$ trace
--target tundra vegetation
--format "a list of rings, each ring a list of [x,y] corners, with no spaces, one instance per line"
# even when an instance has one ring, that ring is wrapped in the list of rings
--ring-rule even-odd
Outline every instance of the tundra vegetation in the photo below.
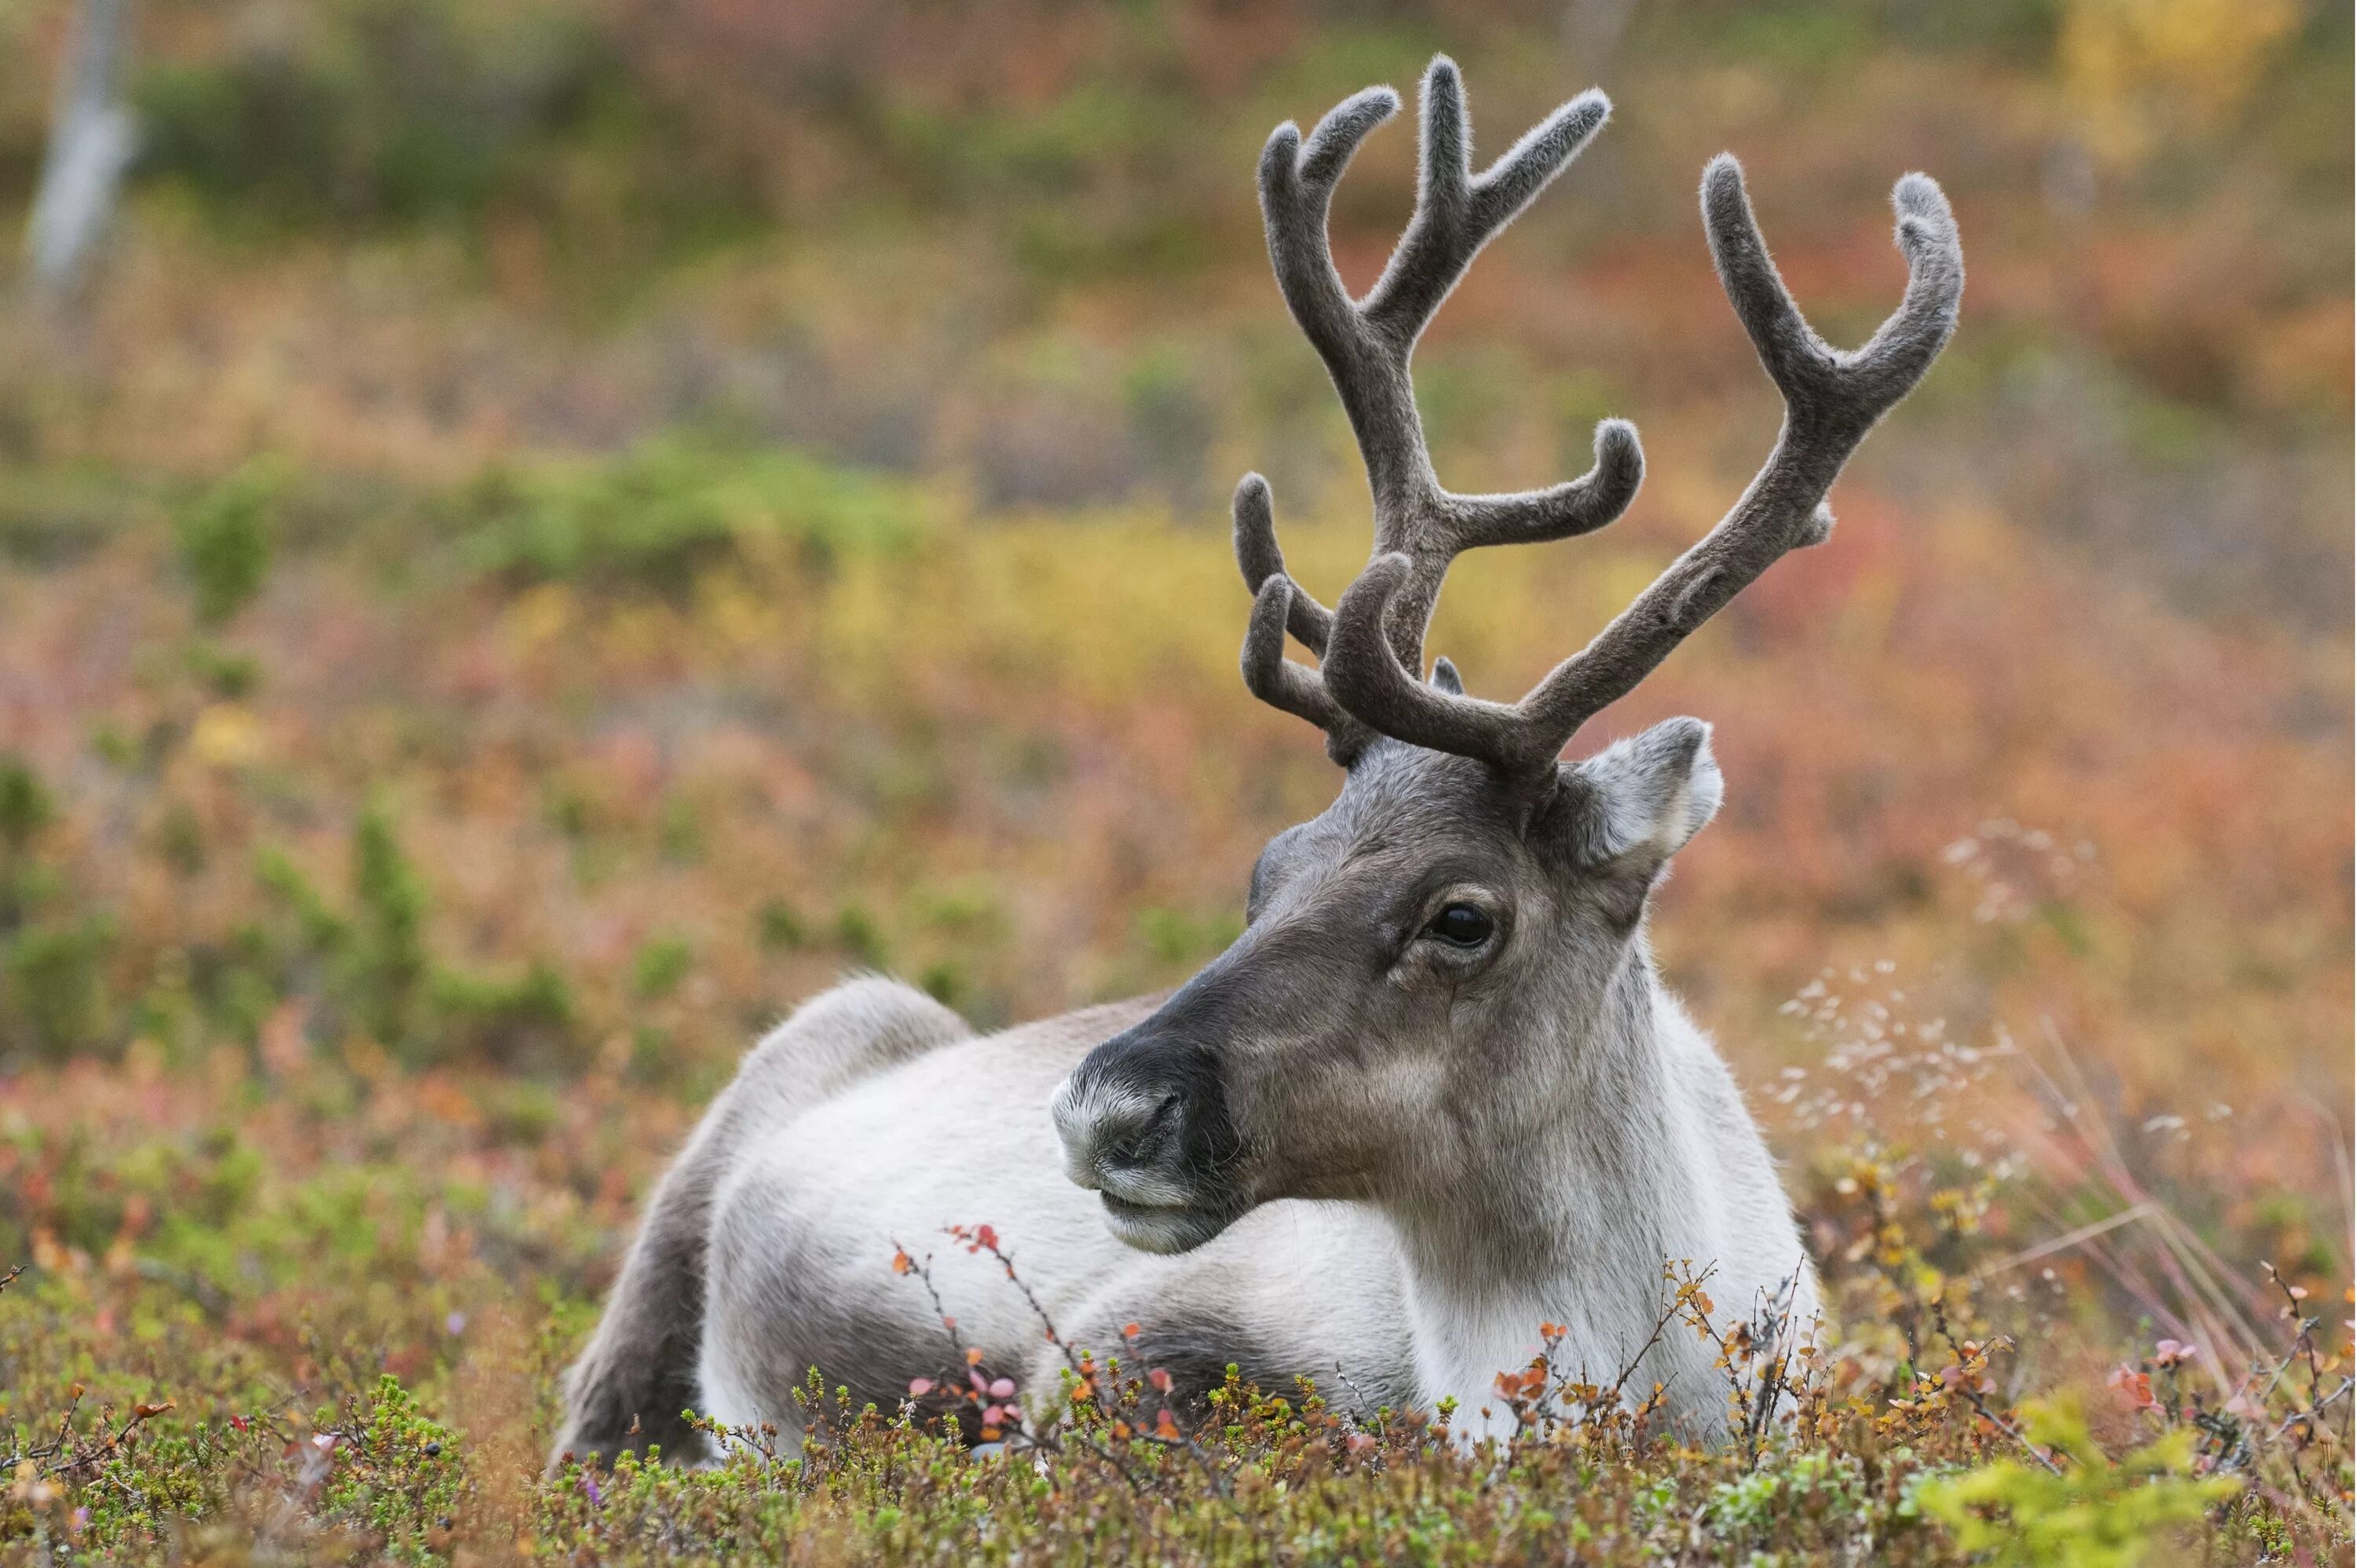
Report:
[[[142,130],[122,212],[77,292],[0,307],[0,1550],[9,1562],[837,1559],[845,1561],[2330,1562],[2350,1553],[2350,21],[2341,8],[2202,0],[1389,6],[1373,22],[1293,5],[926,6],[347,0],[297,8],[148,0],[123,89]],[[1730,1442],[1691,1447],[1633,1396],[1610,1413],[1538,1325],[1490,1399],[1518,1435],[1475,1447],[1451,1435],[1471,1413],[1369,1412],[1341,1378],[1166,1406],[1154,1365],[1073,1350],[1069,1424],[1012,1424],[1023,1369],[970,1362],[952,1320],[919,1417],[807,1391],[807,1442],[716,1431],[714,1468],[541,1467],[558,1396],[651,1181],[755,1032],[851,967],[888,968],[988,1026],[1176,983],[1235,935],[1252,855],[1332,792],[1314,739],[1241,690],[1225,484],[1258,466],[1284,499],[1287,571],[1328,603],[1364,561],[1365,488],[1323,369],[1276,305],[1247,176],[1267,129],[1447,50],[1464,64],[1482,125],[1521,126],[1592,80],[1620,106],[1577,179],[1490,249],[1417,357],[1435,464],[1462,488],[1505,490],[1581,470],[1597,418],[1639,420],[1653,475],[1624,519],[1586,541],[1461,562],[1430,636],[1494,696],[1525,689],[1702,533],[1755,464],[1776,414],[1696,231],[1692,172],[1734,148],[1784,274],[1829,339],[1859,342],[1901,284],[1882,195],[1896,167],[1935,171],[1973,244],[1964,330],[1842,480],[1834,544],[1780,561],[1609,719],[1614,735],[1676,712],[1711,719],[1730,804],[1660,894],[1654,939],[1667,975],[1718,1038],[1783,1164],[1836,1321],[1762,1390],[1704,1261],[1665,1260],[1660,1328],[1728,1359]],[[70,5],[0,8],[0,214],[30,202]],[[1336,261],[1363,290],[1412,201],[1412,137],[1370,141],[1334,208]],[[873,1266],[918,1301],[964,1248],[1020,1296],[1025,1239],[980,1212]],[[998,1158],[1003,1128],[955,1100],[907,1107],[907,1134]],[[946,1400],[999,1434],[980,1457],[928,1423]]]

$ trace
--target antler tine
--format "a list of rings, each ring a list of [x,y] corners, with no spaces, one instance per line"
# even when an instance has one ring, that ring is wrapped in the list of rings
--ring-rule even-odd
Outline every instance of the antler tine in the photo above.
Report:
[[[1347,768],[1372,736],[1364,724],[1341,708],[1327,692],[1320,673],[1284,657],[1286,631],[1322,658],[1328,646],[1333,615],[1288,577],[1273,529],[1272,499],[1266,479],[1251,472],[1239,482],[1233,499],[1234,539],[1238,565],[1256,599],[1243,646],[1241,667],[1248,689],[1272,706],[1309,720],[1326,732],[1329,756]]]
[[[1284,558],[1275,538],[1272,516],[1272,499],[1267,480],[1257,473],[1248,473],[1238,484],[1233,500],[1234,542],[1237,560],[1248,588],[1257,596],[1269,578],[1285,575]],[[1326,650],[1333,616],[1296,583],[1290,583],[1290,607],[1286,626],[1311,652],[1322,657]]]
[[[1350,299],[1332,259],[1327,226],[1332,194],[1360,141],[1398,112],[1398,96],[1387,87],[1356,93],[1327,113],[1304,144],[1292,122],[1279,125],[1262,152],[1259,182],[1267,240],[1280,288],[1293,316],[1329,369],[1357,437],[1376,496],[1377,533],[1398,503],[1430,487],[1429,465],[1412,401],[1382,373],[1384,359],[1367,333],[1359,306]]]
[[[1590,533],[1615,520],[1631,505],[1644,475],[1643,452],[1635,427],[1623,420],[1607,419],[1598,424],[1594,438],[1595,464],[1582,476],[1543,490],[1512,494],[1445,496],[1449,533],[1454,552],[1491,545],[1547,542]]]
[[[1319,673],[1285,657],[1284,644],[1288,618],[1305,596],[1280,571],[1266,578],[1257,592],[1242,650],[1241,668],[1246,686],[1256,697],[1278,709],[1309,720],[1326,733],[1329,757],[1346,769],[1373,737],[1363,722],[1336,704]]]
[[[1419,191],[1416,212],[1385,271],[1361,306],[1365,318],[1402,351],[1410,347],[1482,248],[1537,197],[1610,117],[1611,104],[1604,93],[1592,89],[1560,106],[1476,178],[1470,171],[1471,131],[1459,69],[1444,54],[1432,60],[1422,83]]]
[[[1481,758],[1508,775],[1536,782],[1549,776],[1561,748],[1588,718],[1631,690],[1682,641],[1789,549],[1823,541],[1833,525],[1823,497],[1865,435],[1919,380],[1954,332],[1965,278],[1960,239],[1945,197],[1928,176],[1911,173],[1893,190],[1898,245],[1909,262],[1909,283],[1902,303],[1864,347],[1847,353],[1829,348],[1804,321],[1774,268],[1750,208],[1738,163],[1723,154],[1707,169],[1701,195],[1705,225],[1723,286],[1787,406],[1784,422],[1771,457],[1721,522],[1668,568],[1582,651],[1563,662],[1518,703],[1510,706],[1444,694],[1408,677],[1380,631],[1392,600],[1409,582],[1414,563],[1399,553],[1372,563],[1338,604],[1323,672],[1329,694],[1376,731],[1419,745]]]
[[[1416,339],[1481,249],[1537,196],[1598,131],[1611,112],[1608,98],[1592,90],[1558,109],[1477,178],[1469,171],[1470,126],[1457,67],[1442,55],[1429,67],[1422,84],[1419,190],[1415,213],[1380,278],[1363,302],[1352,302],[1333,265],[1326,227],[1332,194],[1361,141],[1398,111],[1398,96],[1387,87],[1365,90],[1333,108],[1303,143],[1296,124],[1280,124],[1262,153],[1259,179],[1269,245],[1281,291],[1294,317],[1325,362],[1352,421],[1376,500],[1376,548],[1426,553],[1445,542],[1419,538],[1419,517],[1444,495],[1432,473],[1407,368]]]

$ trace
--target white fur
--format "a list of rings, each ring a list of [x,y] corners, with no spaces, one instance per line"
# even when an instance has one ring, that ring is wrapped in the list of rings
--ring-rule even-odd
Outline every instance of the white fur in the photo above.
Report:
[[[637,1413],[677,1386],[648,1375],[691,1356],[702,1411],[728,1424],[801,1424],[793,1395],[810,1370],[886,1405],[955,1357],[931,1297],[890,1265],[898,1248],[930,1263],[958,1337],[1000,1369],[1028,1368],[1032,1398],[1051,1398],[1063,1357],[999,1264],[943,1234],[948,1225],[991,1225],[1068,1345],[1124,1356],[1124,1325],[1145,1327],[1135,1358],[1186,1355],[1214,1369],[1230,1354],[1270,1381],[1314,1375],[1340,1403],[1458,1405],[1463,1431],[1499,1430],[1496,1375],[1528,1365],[1546,1322],[1566,1326],[1556,1370],[1643,1398],[1659,1382],[1669,1419],[1699,1440],[1724,1431],[1728,1392],[1710,1347],[1675,1324],[1636,1367],[1669,1294],[1665,1264],[1708,1270],[1722,1330],[1785,1298],[1803,1328],[1816,1316],[1816,1283],[1766,1149],[1714,1047],[1656,978],[1639,916],[1663,861],[1715,812],[1721,789],[1702,727],[1682,720],[1567,769],[1558,816],[1528,828],[1572,846],[1572,869],[1549,871],[1504,827],[1474,827],[1435,790],[1492,787],[1425,754],[1378,751],[1359,765],[1333,809],[1289,838],[1290,867],[1238,944],[1176,997],[1119,1002],[978,1038],[921,993],[872,977],[817,998],[758,1045],[659,1189],[599,1333],[570,1381],[565,1446],[609,1452]],[[1183,1166],[1105,1158],[1105,1148],[1161,1114],[1154,1082],[1073,1071],[1115,1036],[1149,1059],[1155,1030],[1223,1029],[1226,1092],[1248,1127],[1247,1211],[1202,1244]],[[1414,942],[1378,976],[1337,947],[1365,929],[1353,912],[1437,854],[1492,879],[1459,895],[1517,901],[1519,926],[1478,974]],[[1236,987],[1273,985],[1264,1011],[1238,1010]],[[1408,1019],[1367,1035],[1350,1019]]]
[[[1120,1324],[1148,1322],[1206,1296],[1243,1336],[1366,1384],[1404,1354],[1421,1403],[1454,1398],[1467,1430],[1494,1428],[1505,1414],[1492,1393],[1496,1374],[1528,1364],[1545,1321],[1571,1328],[1563,1366],[1607,1384],[1649,1337],[1663,1296],[1665,1261],[1711,1267],[1722,1328],[1799,1279],[1795,1322],[1815,1315],[1815,1282],[1769,1157],[1714,1048],[1667,993],[1657,990],[1646,1038],[1623,1040],[1627,1059],[1650,1060],[1609,1114],[1638,1136],[1596,1141],[1574,1126],[1515,1153],[1514,1168],[1430,1193],[1427,1211],[1385,1211],[1366,1203],[1280,1200],[1262,1205],[1205,1246],[1177,1257],[1151,1256],[1116,1240],[1092,1194],[1069,1180],[1048,1104],[1060,1080],[1096,1041],[1151,1010],[1143,1003],[1100,1010],[1080,1029],[1045,1024],[950,1044],[875,1073],[761,1133],[721,1189],[714,1234],[741,1239],[715,1248],[700,1371],[708,1414],[798,1428],[789,1387],[746,1379],[744,1362],[830,1367],[854,1347],[804,1339],[790,1321],[743,1310],[723,1285],[757,1253],[856,1307],[867,1338],[886,1334],[926,1349],[905,1375],[929,1375],[948,1353],[926,1293],[888,1267],[896,1246],[932,1259],[936,1281],[961,1334],[1001,1366],[1032,1365],[1033,1389],[1052,1389],[1060,1357],[1043,1348],[1038,1321],[996,1265],[942,1234],[948,1225],[991,1223],[1067,1339],[1118,1353]],[[1638,1392],[1666,1382],[1671,1413],[1698,1436],[1719,1429],[1725,1390],[1706,1347],[1677,1327],[1630,1382]],[[1502,1189],[1528,1196],[1521,1213],[1469,1217],[1450,1201]]]

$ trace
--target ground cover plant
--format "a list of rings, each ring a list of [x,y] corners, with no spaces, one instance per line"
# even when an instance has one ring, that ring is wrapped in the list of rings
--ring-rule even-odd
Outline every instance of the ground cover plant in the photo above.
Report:
[[[993,7],[988,26],[926,7],[352,4],[293,8],[146,5],[132,93],[149,133],[121,222],[80,293],[0,306],[0,1553],[9,1561],[867,1560],[2329,1563],[2350,1556],[2349,21],[2332,10],[2209,1],[1391,7],[1374,24],[1305,6]],[[1841,487],[1836,544],[1782,563],[1580,746],[1680,711],[1712,719],[1730,804],[1663,891],[1655,946],[1751,1092],[1838,1310],[1713,1452],[1650,1419],[1636,1374],[1551,1364],[1543,1324],[1494,1396],[1529,1417],[1512,1445],[1468,1448],[1440,1413],[1367,1411],[1343,1377],[1173,1408],[1121,1345],[1071,1347],[1066,1425],[1023,1424],[1012,1370],[968,1363],[952,1325],[908,1411],[843,1409],[820,1381],[813,1445],[723,1433],[719,1467],[542,1470],[556,1395],[651,1179],[753,1034],[849,968],[898,972],[988,1025],[1177,982],[1235,934],[1252,854],[1333,787],[1315,744],[1241,691],[1225,490],[1255,465],[1282,492],[1291,569],[1328,596],[1364,559],[1365,504],[1343,422],[1267,278],[1249,176],[1266,129],[1447,49],[1465,63],[1485,123],[1517,124],[1593,80],[1620,105],[1610,137],[1472,276],[1417,362],[1438,462],[1468,488],[1580,468],[1597,416],[1640,420],[1653,472],[1629,518],[1578,547],[1461,566],[1431,645],[1515,692],[1714,519],[1772,436],[1772,406],[1719,299],[1686,191],[1721,146],[1744,155],[1785,275],[1828,335],[1853,340],[1895,287],[1882,197],[1893,162],[1938,175],[1973,242],[1962,334]],[[0,210],[22,214],[66,5],[0,8]],[[1411,198],[1408,138],[1371,143],[1335,221],[1340,265],[1363,285]],[[980,1212],[873,1266],[912,1294],[951,1247],[996,1249],[1019,1291],[1026,1239]],[[1664,1259],[1662,1332],[1742,1343],[1700,1260]],[[993,1129],[955,1104],[909,1107],[909,1128],[991,1159]]]

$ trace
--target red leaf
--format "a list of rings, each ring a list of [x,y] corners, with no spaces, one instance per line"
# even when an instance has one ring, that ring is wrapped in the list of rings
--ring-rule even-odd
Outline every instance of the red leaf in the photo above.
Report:
[[[933,1392],[937,1385],[934,1380],[919,1377],[911,1380],[908,1386],[908,1392],[911,1398],[920,1398]]]
[[[992,1249],[998,1248],[999,1239],[994,1228],[987,1224],[979,1225],[975,1234],[978,1243],[982,1248]]]

